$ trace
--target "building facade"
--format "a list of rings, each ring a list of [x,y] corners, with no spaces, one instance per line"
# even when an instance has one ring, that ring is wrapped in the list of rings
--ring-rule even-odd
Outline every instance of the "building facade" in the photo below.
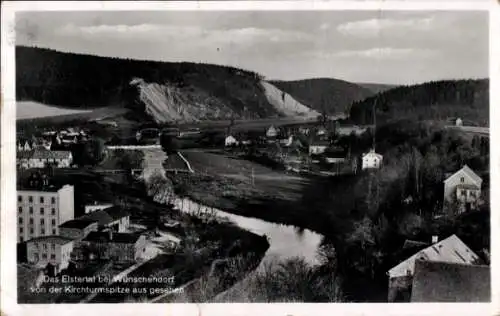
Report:
[[[377,153],[372,149],[367,153],[362,156],[362,168],[363,170],[368,169],[378,169],[381,167],[383,160],[383,156]]]
[[[29,151],[18,152],[17,165],[21,168],[43,168],[50,164],[58,168],[68,168],[71,166],[73,158],[70,151],[52,151],[45,148],[39,148]]]
[[[60,236],[42,236],[29,240],[27,243],[27,259],[29,263],[42,268],[46,267],[49,263],[56,267],[56,271],[59,272],[68,267],[70,261],[74,243],[72,239]]]
[[[79,247],[85,247],[92,253],[100,259],[111,260],[118,262],[134,262],[139,260],[145,253],[146,239],[144,235],[128,233],[119,233],[108,230],[109,231],[96,232],[92,232],[81,241]]]
[[[59,225],[74,218],[74,187],[71,185],[65,185],[61,187],[46,187],[41,190],[17,190],[17,204],[18,208],[17,213],[17,240],[19,244],[34,238],[59,234]]]
[[[471,169],[466,164],[464,167],[448,177],[444,182],[444,192],[443,205],[445,212],[461,213],[467,210],[473,210],[477,208],[480,200],[481,193],[482,179]]]

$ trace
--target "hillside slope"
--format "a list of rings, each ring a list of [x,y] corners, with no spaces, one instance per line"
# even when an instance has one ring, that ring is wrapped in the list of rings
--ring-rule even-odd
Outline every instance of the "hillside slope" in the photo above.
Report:
[[[465,124],[469,124],[485,126],[489,126],[489,79],[479,80],[456,80],[434,81],[412,86],[400,86],[383,92],[358,102],[354,102],[350,111],[350,119],[359,124],[371,124],[373,119],[372,108],[376,103],[377,123],[398,119],[427,120],[437,120],[441,121],[456,117],[461,117]]]
[[[356,84],[373,92],[374,93],[378,93],[386,91],[394,88],[398,86],[396,85],[383,84],[371,83],[356,83]]]
[[[288,93],[301,103],[317,111],[321,112],[326,111],[326,113],[331,115],[345,112],[354,101],[362,100],[375,94],[371,90],[350,82],[336,79],[326,78],[318,78],[314,79],[308,79],[292,81],[271,81],[276,87]]]
[[[297,115],[308,115],[315,112],[288,97],[280,101],[273,96],[279,93],[257,73],[231,67],[206,64],[145,61],[123,59],[59,52],[47,49],[27,47],[16,47],[16,92],[18,101],[32,101],[61,107],[82,109],[115,106],[131,109],[136,115],[129,116],[138,120],[150,119],[157,122],[211,120],[234,118],[239,119],[252,119],[281,117]]]

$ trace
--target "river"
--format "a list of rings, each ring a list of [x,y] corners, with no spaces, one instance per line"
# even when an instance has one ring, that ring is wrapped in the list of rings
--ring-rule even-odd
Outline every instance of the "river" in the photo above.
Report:
[[[178,209],[184,212],[203,211],[208,209],[214,212],[217,217],[221,218],[225,218],[244,229],[259,235],[267,235],[270,246],[257,269],[258,271],[264,268],[266,264],[272,260],[281,261],[293,257],[303,257],[309,264],[313,265],[318,264],[317,251],[323,236],[307,229],[300,229],[294,226],[271,223],[260,219],[241,216],[233,214],[220,210],[201,205],[187,198],[182,199],[178,198],[175,203]],[[162,163],[167,156],[160,148],[149,148],[143,150],[145,154],[144,173],[143,173],[145,180],[154,173],[159,171],[163,175],[163,170]],[[217,296],[222,300],[227,297],[229,290]],[[246,278],[235,286],[244,286]]]

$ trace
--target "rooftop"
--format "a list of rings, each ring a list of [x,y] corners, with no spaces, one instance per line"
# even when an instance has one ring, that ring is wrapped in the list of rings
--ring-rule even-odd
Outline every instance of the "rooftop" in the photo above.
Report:
[[[52,185],[54,184],[47,185],[43,185],[31,187],[21,184],[18,183],[17,193],[30,192],[57,192],[65,186],[72,187],[74,186],[68,184],[60,185]]]
[[[139,238],[141,234],[127,233],[122,233],[114,232],[111,234],[105,230],[101,232],[90,232],[82,241],[97,242],[103,242],[124,243],[134,244]]]
[[[397,265],[388,271],[390,278],[407,275],[408,270],[413,275],[415,264],[415,260],[422,260],[444,262],[455,263],[474,264],[480,262],[480,258],[455,235],[453,235],[436,243],[416,253],[412,256]]]
[[[73,228],[82,229],[87,227],[94,223],[98,222],[95,220],[90,219],[86,218],[78,218],[76,219],[70,220],[63,223],[58,226],[60,227],[69,228]]]
[[[490,285],[490,267],[482,265],[472,265],[441,262],[433,262],[418,260],[415,263],[415,272],[413,280],[411,302],[491,302]]]
[[[31,239],[27,241],[27,243],[38,242],[42,242],[56,244],[63,245],[73,241],[71,238],[55,235],[52,235],[48,236],[42,236]]]
[[[90,220],[97,221],[99,226],[104,226],[116,220],[124,217],[129,216],[129,213],[116,206],[115,206],[99,210],[86,214],[79,218],[80,219]]]

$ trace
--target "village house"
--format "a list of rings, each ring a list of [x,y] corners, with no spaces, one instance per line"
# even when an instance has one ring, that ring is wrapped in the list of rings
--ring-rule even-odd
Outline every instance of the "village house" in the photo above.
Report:
[[[56,151],[48,150],[45,148],[39,148],[29,151],[22,151],[18,152],[17,163],[17,167],[26,169],[33,168],[43,168],[50,164],[51,165],[58,168],[66,168],[70,167],[73,159],[71,151]]]
[[[377,153],[376,153],[374,149],[371,149],[369,152],[362,155],[362,170],[369,169],[378,169],[381,167],[383,160],[383,156]]]
[[[67,221],[59,225],[59,235],[63,237],[69,238],[73,240],[80,240],[87,236],[90,232],[98,230],[98,222],[94,220],[82,218],[79,218]]]
[[[433,243],[428,247],[421,250],[392,268],[387,273],[389,280],[388,302],[402,301],[407,301],[410,299],[416,260],[422,260],[436,262],[441,262],[465,264],[481,264],[481,259],[455,235],[449,237],[437,242],[437,238],[433,238]]]
[[[38,237],[50,235],[59,235],[59,225],[74,218],[74,189],[73,185],[53,186],[42,184],[36,188],[23,189],[17,190],[17,207],[18,205],[17,226],[18,236],[17,241],[20,243]]]
[[[463,126],[463,122],[461,118],[457,118],[455,121],[455,125],[458,126]]]
[[[238,141],[234,136],[230,135],[228,135],[225,139],[225,146],[228,147],[236,146],[238,145]]]
[[[51,236],[42,236],[32,239],[27,242],[27,262],[41,268],[46,268],[49,264],[56,269],[52,273],[58,273],[62,270],[68,267],[71,257],[71,253],[73,249],[74,243],[72,239],[60,236],[55,235]]]
[[[113,230],[117,232],[124,232],[128,230],[130,223],[130,214],[117,206],[112,207],[94,211],[79,217],[80,219],[84,219],[97,221],[99,230],[104,230],[109,229]]]
[[[461,213],[467,210],[475,210],[478,206],[481,194],[482,179],[471,169],[466,164],[461,169],[448,177],[444,181],[444,198],[443,205],[445,212]]]
[[[109,203],[100,203],[96,201],[92,204],[89,204],[84,206],[84,213],[86,214],[99,210],[103,210],[114,206],[113,204]]]
[[[135,262],[139,260],[145,251],[146,243],[146,239],[144,235],[133,233],[124,233],[114,232],[111,230],[106,231],[96,232],[91,232],[79,243],[79,247],[85,247],[95,254],[99,259],[110,259],[116,262]]]
[[[322,140],[315,140],[314,142],[313,140],[309,146],[309,154],[312,155],[318,155],[324,153],[326,149],[330,146],[330,143],[328,141]]]
[[[266,137],[269,139],[275,139],[278,135],[278,129],[276,128],[273,125],[269,127],[266,132]]]

